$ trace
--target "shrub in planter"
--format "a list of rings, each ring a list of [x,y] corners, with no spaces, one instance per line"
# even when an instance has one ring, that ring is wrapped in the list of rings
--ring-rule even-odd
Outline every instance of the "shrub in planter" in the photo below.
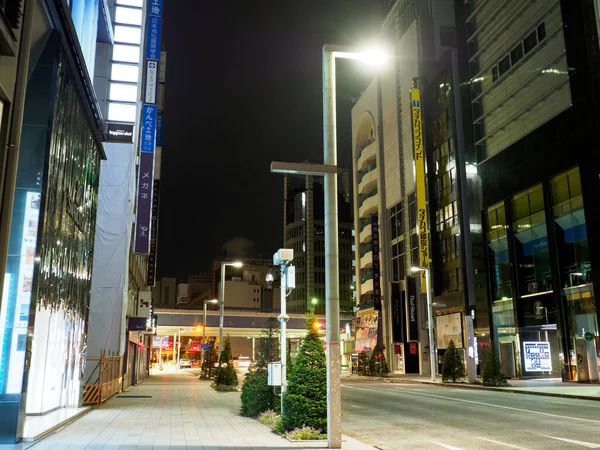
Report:
[[[319,429],[327,429],[327,406],[326,399],[327,395],[326,378],[326,359],[323,344],[319,337],[315,316],[311,313],[306,321],[307,334],[303,341],[300,351],[288,376],[288,386],[283,398],[284,408],[283,427],[287,430],[292,430],[297,427],[308,426]]]
[[[219,360],[219,366],[215,378],[214,384],[217,386],[230,386],[234,387],[238,385],[238,381],[233,362],[230,339],[227,337],[224,344],[225,344]],[[223,391],[228,389],[219,389]]]
[[[265,411],[269,410],[280,409],[280,403],[279,397],[272,386],[268,386],[268,372],[267,368],[268,362],[276,360],[279,352],[279,345],[277,325],[278,325],[277,319],[271,318],[266,321],[266,327],[263,331],[260,343],[256,362],[250,366],[245,378],[242,388],[241,400],[242,404],[240,413],[244,416],[256,416]]]
[[[487,360],[484,368],[483,377],[483,384],[486,386],[509,386],[502,372],[501,366],[496,350],[494,341],[492,340]]]
[[[295,430],[285,432],[284,435],[287,438],[291,440],[322,440],[327,438],[327,435],[322,433],[320,429],[316,429],[312,427],[303,426],[293,429]]]
[[[383,377],[387,377],[389,373],[388,367],[385,356],[382,349],[377,344],[371,354],[369,362],[369,375],[372,376]]]
[[[363,350],[359,353],[358,357],[358,361],[357,366],[358,375],[362,376],[366,376],[370,375],[369,366],[369,359],[370,361],[369,354],[364,350]]]
[[[449,381],[456,382],[456,380],[464,377],[465,375],[463,358],[461,350],[457,349],[453,340],[450,340],[445,352],[444,355],[442,367],[442,380],[445,382]]]

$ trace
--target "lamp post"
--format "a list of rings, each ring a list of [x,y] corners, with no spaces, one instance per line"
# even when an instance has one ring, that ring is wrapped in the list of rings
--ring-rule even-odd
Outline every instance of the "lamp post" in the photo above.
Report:
[[[225,280],[225,270],[226,266],[240,267],[244,266],[242,262],[221,262],[220,292],[220,296],[219,300],[220,306],[220,313],[219,336],[219,358],[222,351],[223,341],[222,343],[223,333],[224,318]]]
[[[327,386],[327,426],[328,448],[341,448],[341,403],[340,380],[341,372],[339,316],[339,277],[337,179],[336,107],[335,78],[335,59],[339,58],[360,60],[370,64],[382,66],[387,60],[386,52],[379,50],[363,51],[342,46],[325,45],[322,52],[323,98],[324,164],[271,162],[271,172],[280,173],[324,176],[325,246],[326,296],[325,294],[326,324]]]
[[[326,293],[325,298],[326,310],[327,380],[327,401],[328,405],[327,420],[328,448],[341,448],[341,396],[340,383],[341,369],[340,346],[339,293],[338,207],[337,196],[337,172],[324,174],[324,205],[325,251]],[[373,65],[382,65],[387,58],[385,53],[381,51],[362,51],[340,46],[324,45],[322,54],[323,90],[324,165],[337,166],[336,115],[336,83],[335,58],[362,60]]]
[[[207,304],[214,304],[218,303],[218,299],[212,299],[208,300],[204,300],[203,313],[203,328],[202,341],[202,345],[206,344],[205,343],[206,330],[207,324],[206,325],[207,317]],[[204,356],[204,350],[202,347],[203,354]]]
[[[412,267],[411,270],[413,272],[418,272],[425,271],[428,312],[429,332],[430,362],[431,369],[431,380],[436,382],[436,360],[435,339],[434,335],[433,312],[433,308],[432,297],[430,287],[430,269],[426,268]]]

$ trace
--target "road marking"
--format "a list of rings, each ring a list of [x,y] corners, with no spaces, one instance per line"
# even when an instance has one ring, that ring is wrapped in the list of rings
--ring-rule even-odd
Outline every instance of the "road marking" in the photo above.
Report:
[[[530,449],[523,447],[518,446],[511,444],[506,443],[499,441],[494,440],[481,437],[478,437],[478,439],[486,441],[492,443],[505,446],[512,448],[523,450],[530,450]]]
[[[470,400],[461,399],[450,397],[426,393],[420,393],[417,395],[426,397],[437,398],[466,403],[474,404],[496,408],[535,414],[545,416],[564,419],[591,423],[600,424],[600,420],[596,420],[581,418],[573,417],[547,413],[537,411],[518,408],[498,405]],[[412,390],[405,388],[404,389],[408,393]],[[362,388],[365,389],[370,389],[368,388]]]
[[[589,448],[600,448],[600,445],[598,444],[580,441],[563,438],[556,437],[545,435],[541,435],[548,438],[557,440]]]
[[[448,445],[433,441],[429,441],[435,444],[450,450],[464,450],[464,449]]]

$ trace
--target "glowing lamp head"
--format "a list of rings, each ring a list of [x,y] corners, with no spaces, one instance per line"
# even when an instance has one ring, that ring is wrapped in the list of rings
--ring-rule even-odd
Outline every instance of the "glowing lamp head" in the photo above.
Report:
[[[370,66],[377,68],[381,68],[385,66],[389,63],[390,57],[390,52],[382,47],[369,47],[364,49],[358,54],[357,59],[364,62]]]

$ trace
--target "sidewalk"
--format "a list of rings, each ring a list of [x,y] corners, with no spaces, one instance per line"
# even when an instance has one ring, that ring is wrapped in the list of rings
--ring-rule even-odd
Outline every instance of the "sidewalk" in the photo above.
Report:
[[[364,377],[355,375],[346,375],[350,378],[359,379],[379,380],[396,383],[410,383],[433,384],[442,387],[456,388],[477,389],[508,392],[513,392],[526,394],[581,399],[600,401],[600,383],[587,383],[565,382],[558,378],[546,379],[514,380],[507,380],[510,386],[506,387],[488,387],[481,385],[475,385],[464,383],[443,383],[439,375],[436,381],[432,382],[429,376],[415,375],[406,375],[394,374],[389,377],[383,378]],[[481,378],[477,380],[481,383]]]
[[[179,372],[154,375],[130,390],[114,397],[99,407],[93,409],[82,417],[30,447],[33,450],[57,449],[80,450],[114,450],[121,449],[154,450],[217,450],[252,449],[256,450],[298,448],[327,448],[326,442],[290,442],[274,433],[255,419],[240,416],[240,393],[219,393],[212,389],[208,381],[198,380],[198,370],[183,370]],[[342,448],[348,450],[364,450],[375,448],[344,435]]]

